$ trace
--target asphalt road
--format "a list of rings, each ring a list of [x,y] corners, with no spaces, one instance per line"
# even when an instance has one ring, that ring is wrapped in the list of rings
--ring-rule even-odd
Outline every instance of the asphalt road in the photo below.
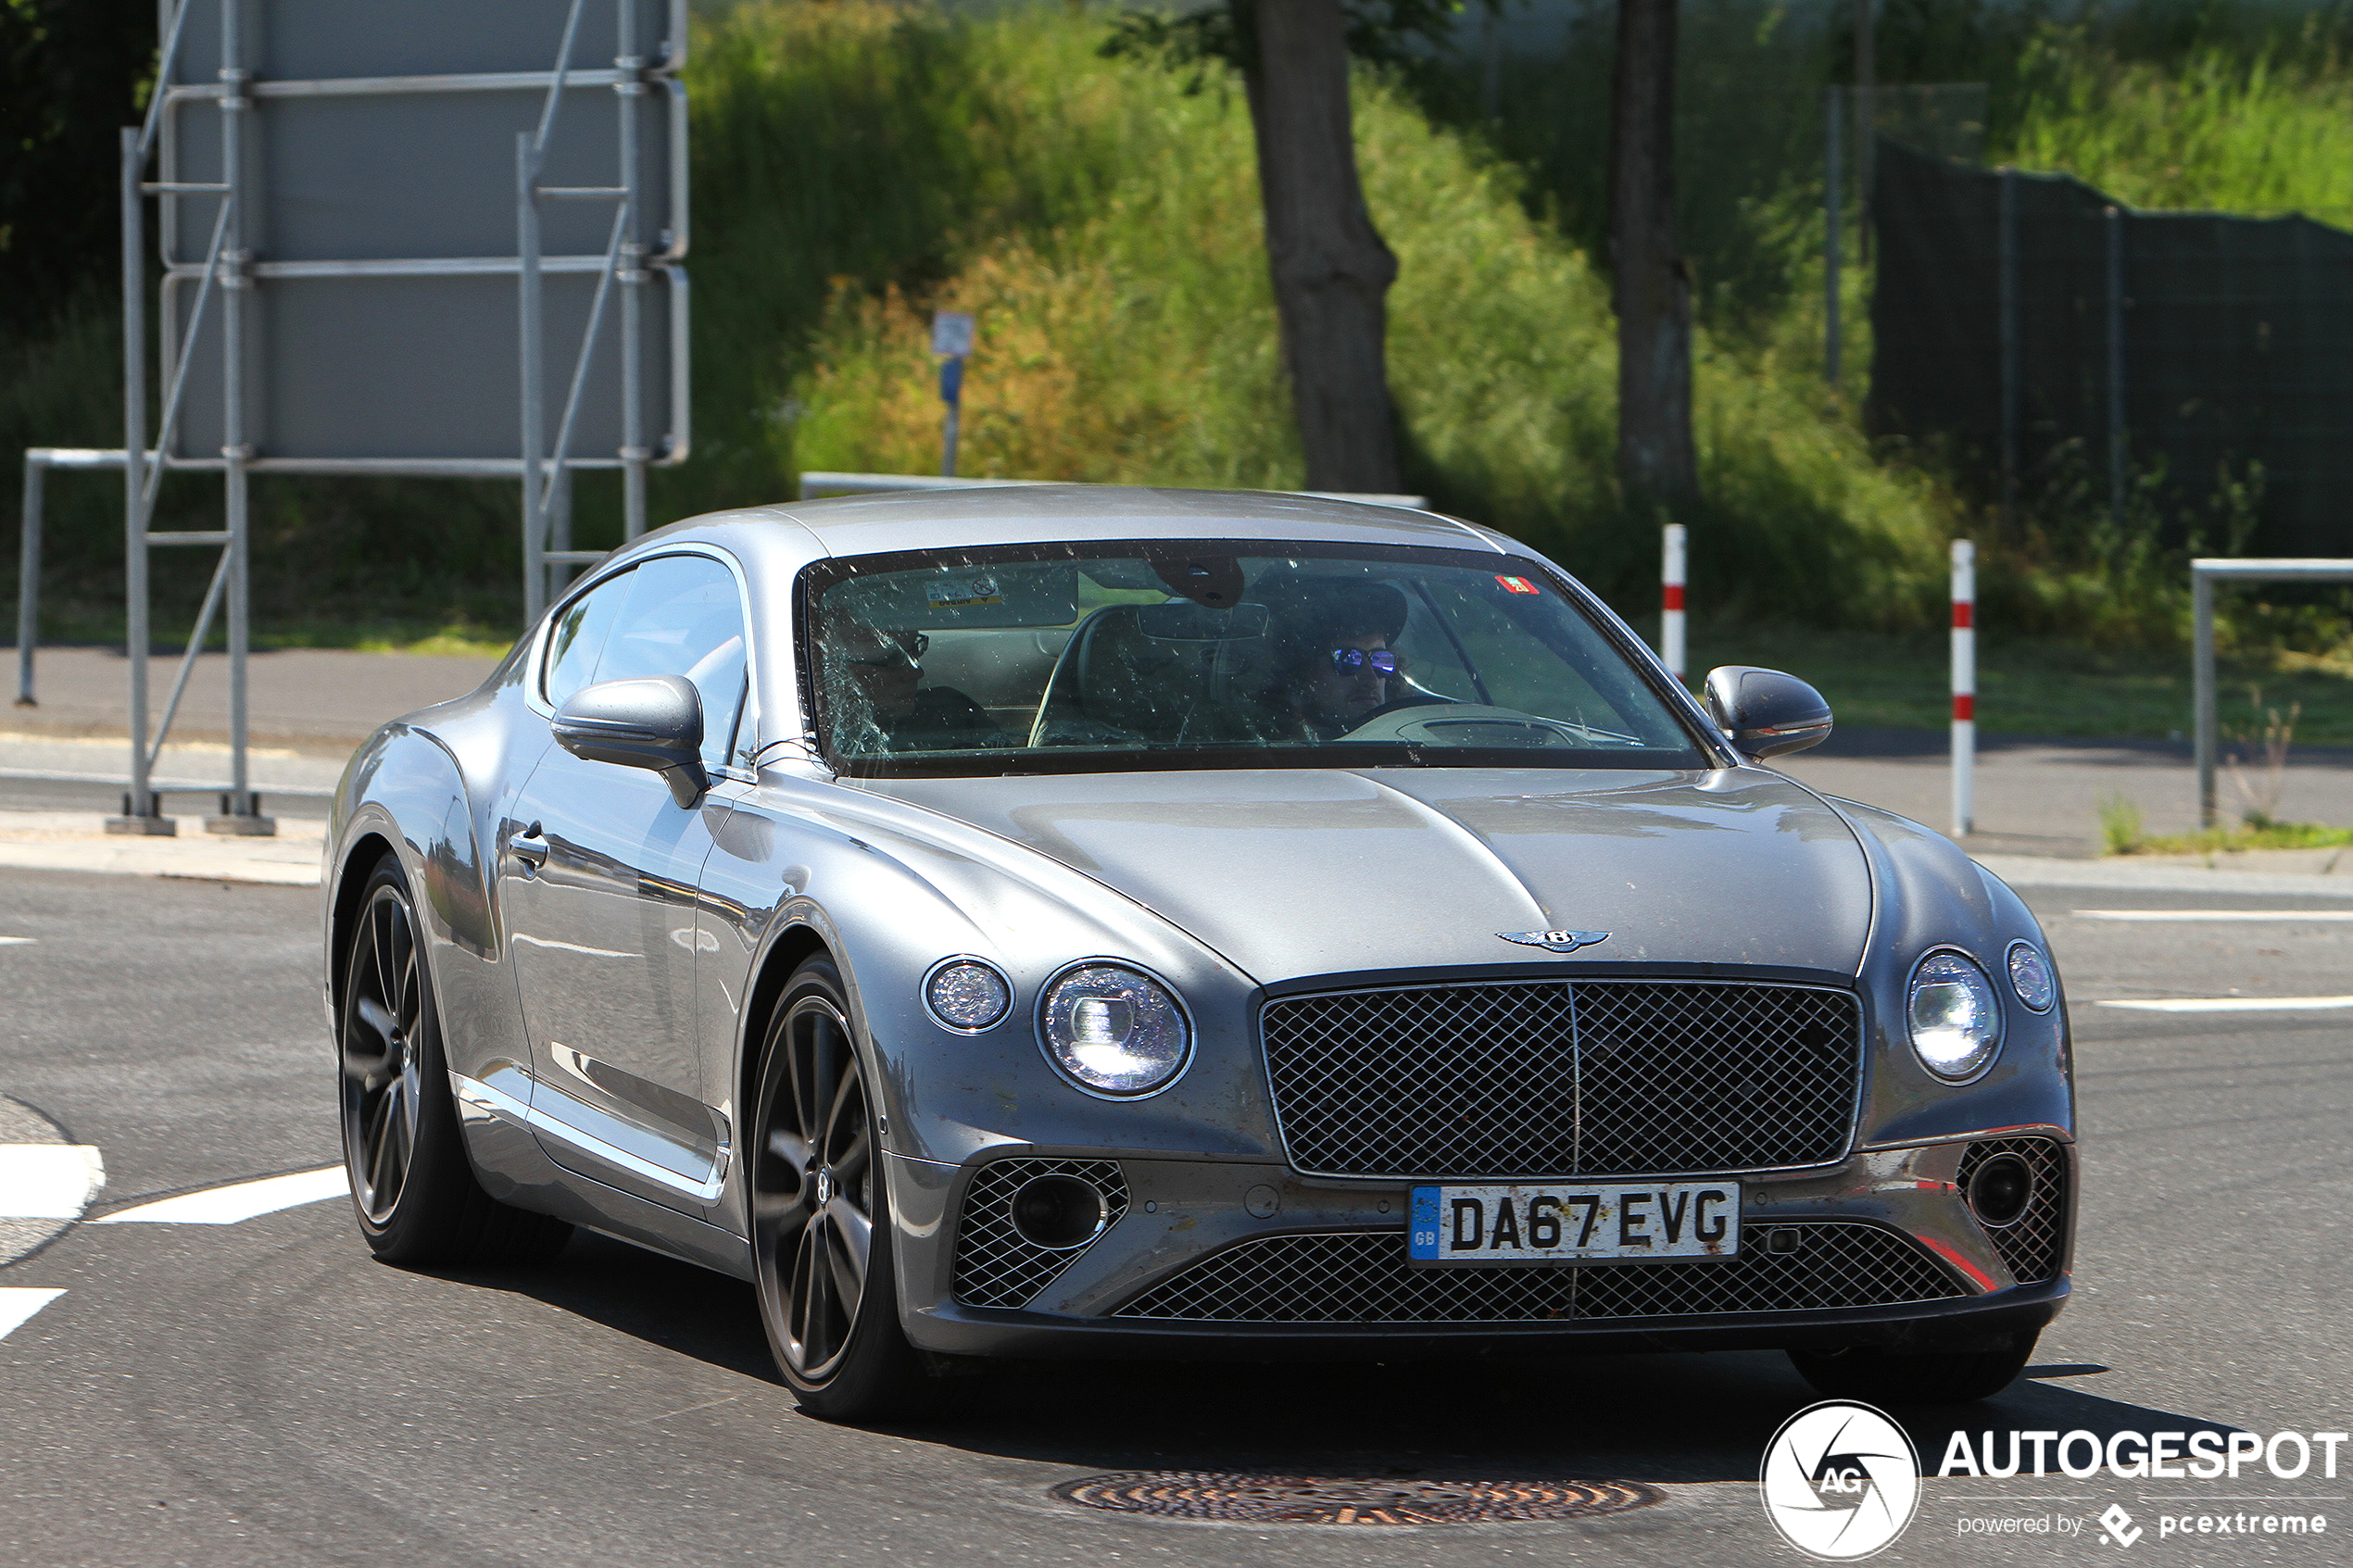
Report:
[[[770,1375],[747,1286],[598,1238],[580,1238],[550,1267],[460,1274],[409,1273],[371,1261],[340,1199],[220,1225],[85,1223],[173,1193],[329,1164],[338,1157],[308,891],[54,873],[0,872],[0,1143],[39,1118],[103,1154],[107,1181],[82,1222],[20,1237],[0,1289],[63,1291],[0,1341],[0,1562],[144,1564],[937,1562],[1287,1564],[1799,1563],[1762,1517],[1754,1476],[1768,1435],[1814,1396],[1773,1354],[1636,1357],[1468,1368],[1045,1368],[971,1385],[961,1413],[925,1426],[865,1431],[807,1420]],[[2353,922],[2112,921],[2071,910],[2180,908],[2181,897],[2036,891],[2074,1005],[2089,1176],[2073,1306],[2045,1337],[2031,1378],[1957,1422],[1966,1430],[2346,1430],[2352,1423],[2353,1010],[2157,1013],[2098,1007],[2100,999],[2339,996],[2353,991]],[[2340,1562],[2353,1524],[2353,1450],[2335,1479],[2208,1481],[1929,1480],[1913,1527],[1881,1562],[1973,1563],[2145,1557],[2177,1562]],[[1655,1505],[1588,1523],[1437,1527],[1202,1525],[1085,1511],[1049,1495],[1063,1481],[1139,1467],[1327,1475],[1643,1481],[1663,1494]],[[2325,1513],[2334,1539],[2141,1537],[2130,1554],[2081,1535],[1961,1537],[1963,1518],[2088,1520],[2118,1502],[2149,1527],[2166,1507]],[[1956,1423],[1911,1419],[1931,1471]],[[2276,910],[2284,900],[2196,899]]]

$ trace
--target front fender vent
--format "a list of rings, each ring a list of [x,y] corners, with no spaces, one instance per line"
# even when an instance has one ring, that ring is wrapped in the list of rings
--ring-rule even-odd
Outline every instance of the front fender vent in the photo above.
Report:
[[[1127,1191],[1118,1161],[1102,1160],[1004,1159],[981,1166],[970,1181],[961,1212],[955,1266],[955,1296],[962,1303],[974,1307],[1016,1309],[1031,1301],[1051,1281],[1094,1243],[1059,1249],[1038,1246],[1025,1238],[1014,1226],[1011,1201],[1024,1185],[1043,1175],[1071,1176],[1092,1185],[1102,1197],[1107,1217],[1101,1236],[1120,1220],[1127,1209]]]

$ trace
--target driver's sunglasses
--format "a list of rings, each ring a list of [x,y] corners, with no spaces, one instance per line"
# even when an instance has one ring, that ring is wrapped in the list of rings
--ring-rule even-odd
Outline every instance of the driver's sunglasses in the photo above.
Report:
[[[1357,674],[1368,667],[1381,677],[1395,676],[1401,666],[1400,657],[1392,651],[1383,650],[1369,651],[1350,647],[1333,648],[1331,656],[1333,667],[1337,672],[1346,675]]]
[[[892,669],[912,667],[927,653],[931,642],[926,633],[882,633],[897,649],[896,654],[867,658],[852,658],[844,661],[849,665],[878,669]]]

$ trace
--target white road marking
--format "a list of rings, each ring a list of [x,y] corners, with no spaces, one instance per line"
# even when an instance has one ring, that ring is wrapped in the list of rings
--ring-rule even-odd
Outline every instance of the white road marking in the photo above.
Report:
[[[2077,918],[2139,922],[2147,922],[2197,923],[2257,922],[2353,922],[2353,909],[2077,909],[2070,912]]]
[[[38,939],[19,936],[0,936],[0,946],[32,945],[36,943]]]
[[[0,1340],[4,1340],[15,1330],[64,1293],[63,1289],[29,1287],[0,1287]]]
[[[2353,996],[2333,997],[2275,997],[2170,998],[2100,1000],[2095,1005],[2108,1008],[2173,1013],[2317,1010],[2353,1009]]]
[[[101,1217],[94,1223],[162,1223],[229,1224],[272,1212],[346,1195],[350,1188],[344,1166],[336,1165],[301,1173],[239,1183],[182,1195]]]
[[[62,1144],[0,1144],[0,1219],[75,1219],[106,1183],[100,1150],[91,1146]]]

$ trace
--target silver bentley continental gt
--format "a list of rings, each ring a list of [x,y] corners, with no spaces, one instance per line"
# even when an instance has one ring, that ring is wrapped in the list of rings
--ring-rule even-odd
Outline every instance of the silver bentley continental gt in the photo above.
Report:
[[[2077,1185],[2070,1032],[2044,936],[2020,899],[1940,834],[1881,810],[1821,796],[1761,764],[1826,736],[1831,712],[1804,682],[1750,666],[1715,670],[1695,702],[1592,594],[1526,546],[1442,515],[1298,496],[1066,486],[934,491],[726,512],[665,527],[607,558],[571,588],[474,694],[386,724],[355,757],[338,789],[324,865],[325,991],[340,1050],[341,1123],[360,1233],[390,1262],[544,1257],[578,1224],[751,1281],[781,1376],[814,1413],[859,1419],[920,1404],[939,1376],[994,1358],[1380,1358],[1780,1347],[1822,1391],[1898,1404],[1979,1399],[2013,1380],[2067,1296]]]

